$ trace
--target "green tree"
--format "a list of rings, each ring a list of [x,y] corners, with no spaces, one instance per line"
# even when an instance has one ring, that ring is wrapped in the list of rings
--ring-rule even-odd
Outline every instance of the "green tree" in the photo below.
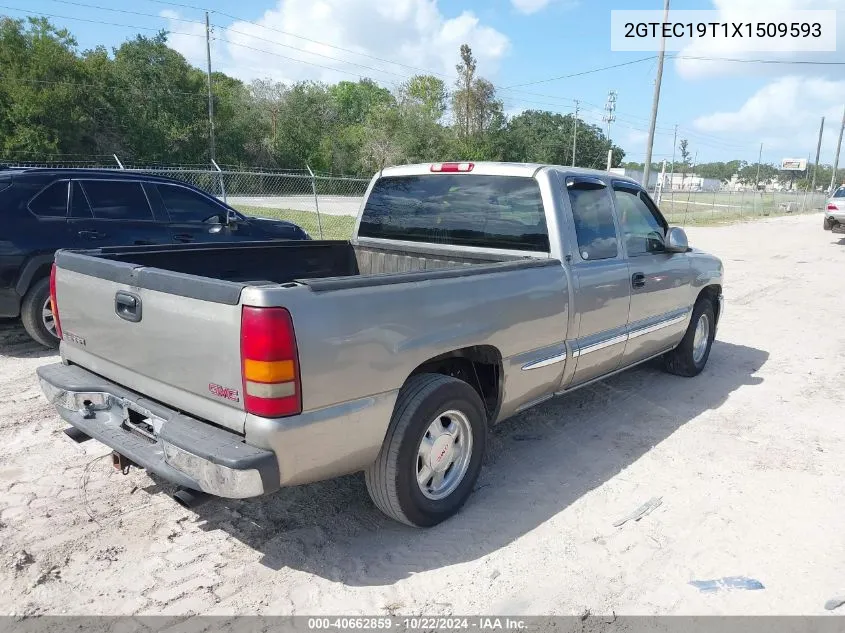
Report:
[[[67,30],[54,28],[45,18],[29,18],[25,21],[0,18],[0,67],[2,74],[0,85],[0,153],[35,157],[62,153],[91,152],[93,147],[85,143],[90,130],[90,123],[85,116],[86,91],[76,49],[76,41]],[[88,124],[80,127],[80,122]]]
[[[415,75],[400,86],[399,91],[399,104],[407,107],[414,106],[418,107],[429,117],[435,121],[439,121],[446,112],[448,95],[444,82],[440,79],[431,75]]]

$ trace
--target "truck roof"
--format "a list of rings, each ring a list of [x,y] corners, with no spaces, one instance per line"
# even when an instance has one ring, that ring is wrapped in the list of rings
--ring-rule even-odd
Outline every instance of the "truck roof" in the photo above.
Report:
[[[532,177],[539,169],[548,168],[564,173],[605,178],[610,175],[616,180],[625,180],[636,184],[632,178],[607,172],[603,170],[547,164],[486,161],[451,161],[455,164],[466,165],[472,164],[471,174]],[[446,163],[416,163],[418,164],[401,165],[385,168],[380,172],[380,176],[420,175],[431,172],[432,165],[441,165]]]

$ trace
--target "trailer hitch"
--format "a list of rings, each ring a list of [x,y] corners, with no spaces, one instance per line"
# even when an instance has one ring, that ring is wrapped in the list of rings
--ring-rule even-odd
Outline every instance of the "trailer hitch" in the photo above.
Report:
[[[131,461],[131,460],[115,451],[112,451],[112,463],[114,468],[120,471],[123,475],[127,475],[131,467],[141,468],[137,464]]]

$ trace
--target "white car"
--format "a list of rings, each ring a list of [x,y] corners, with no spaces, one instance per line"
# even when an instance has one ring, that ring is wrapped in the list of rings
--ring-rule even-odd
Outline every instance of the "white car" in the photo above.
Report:
[[[832,193],[831,197],[825,202],[825,216],[823,226],[825,230],[830,230],[835,233],[845,233],[845,185],[842,185]]]

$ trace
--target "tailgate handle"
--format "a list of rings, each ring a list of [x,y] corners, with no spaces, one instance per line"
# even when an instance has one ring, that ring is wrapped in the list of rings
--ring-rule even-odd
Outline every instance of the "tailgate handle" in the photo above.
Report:
[[[140,322],[142,313],[141,306],[141,299],[137,295],[130,293],[121,291],[116,293],[115,298],[115,313],[122,319],[132,322]]]

